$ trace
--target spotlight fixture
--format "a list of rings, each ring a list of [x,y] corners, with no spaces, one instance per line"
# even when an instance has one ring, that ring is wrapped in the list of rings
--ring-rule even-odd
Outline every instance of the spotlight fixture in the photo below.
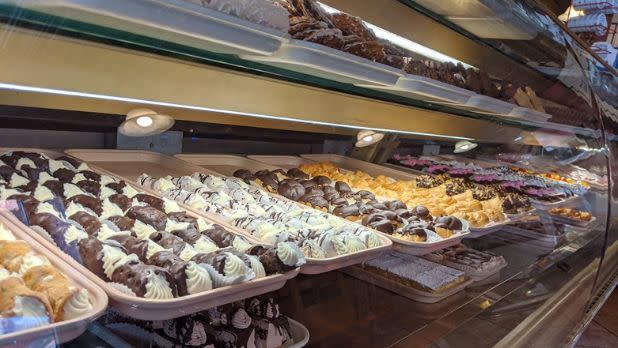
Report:
[[[366,147],[377,143],[383,139],[384,135],[383,133],[378,133],[374,131],[370,130],[361,130],[357,135],[357,141],[355,145],[357,147]]]
[[[119,132],[124,135],[134,137],[138,137],[149,136],[161,133],[171,128],[174,124],[174,119],[167,115],[159,114],[152,110],[143,108],[135,109],[128,112],[125,121],[119,126]]]
[[[454,153],[462,153],[473,149],[477,147],[478,145],[479,144],[475,143],[469,141],[465,140],[463,141],[458,141],[455,145]]]

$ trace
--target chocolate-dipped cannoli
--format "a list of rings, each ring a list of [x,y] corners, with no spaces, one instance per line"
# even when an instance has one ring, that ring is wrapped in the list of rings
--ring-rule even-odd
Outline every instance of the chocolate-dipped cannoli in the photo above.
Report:
[[[133,199],[139,202],[141,202],[151,206],[157,209],[157,210],[164,211],[164,203],[162,199],[146,194],[138,194],[133,197]]]
[[[291,242],[280,242],[275,248],[256,245],[251,247],[247,252],[250,255],[257,256],[268,275],[278,273],[282,273],[293,269],[300,266],[305,263],[304,254],[298,246]]]
[[[137,296],[152,299],[168,299],[176,297],[178,293],[177,289],[177,285],[173,277],[166,269],[159,267],[145,264],[137,260],[123,264],[114,270],[111,281],[123,284],[130,288]]]
[[[86,192],[91,194],[95,196],[99,196],[101,191],[101,188],[99,183],[94,181],[88,180],[82,180],[75,183],[77,186]],[[77,174],[80,175],[82,174]]]
[[[87,290],[72,286],[69,280],[59,271],[51,265],[42,265],[31,267],[23,276],[23,280],[28,287],[36,291],[39,291],[47,295],[54,314],[54,321],[68,320],[85,314],[92,310]]]
[[[109,240],[101,241],[93,237],[82,239],[79,243],[79,250],[82,260],[83,265],[102,279],[107,280],[111,280],[112,273],[120,266],[130,261],[138,261],[138,256],[134,254],[128,254],[127,250],[119,243],[114,240]]]
[[[206,254],[201,253],[194,256],[191,260],[199,264],[206,264],[212,266],[217,273],[225,277],[236,279],[238,281],[249,280],[255,277],[255,275],[250,268],[241,257],[243,257],[230,249],[219,249],[221,250]]]
[[[219,248],[233,247],[235,249],[241,252],[245,252],[249,248],[252,246],[246,239],[241,236],[232,233],[226,230],[222,227],[215,224],[211,230],[204,231],[203,233],[213,241],[216,243]]]
[[[204,266],[193,261],[186,262],[170,251],[161,251],[152,255],[148,260],[148,264],[155,265],[166,269],[171,273],[175,280],[178,288],[178,292],[179,296],[183,296],[193,294],[212,289],[213,285],[209,272]]]
[[[109,201],[113,203],[119,207],[123,212],[128,210],[132,205],[131,199],[128,197],[124,195],[120,194],[113,194],[108,197]]]
[[[135,224],[135,220],[125,216],[113,216],[106,219],[111,222],[117,226],[119,230],[124,231],[128,231],[132,230]]]
[[[126,216],[134,220],[138,220],[155,228],[156,230],[161,231],[165,230],[165,228],[167,221],[167,215],[161,211],[154,208],[150,206],[133,206],[127,211]]]
[[[65,207],[69,207],[71,202],[79,203],[80,205],[89,209],[99,216],[101,215],[103,211],[102,202],[98,198],[83,194],[79,194],[65,200]]]
[[[126,234],[124,235],[116,235],[109,238],[110,239],[116,241],[122,245],[126,249],[128,253],[136,254],[142,262],[147,262],[148,258],[149,243],[153,241],[141,239]]]
[[[61,156],[57,158],[56,157],[56,161],[63,161],[67,162],[75,168],[77,169],[81,164],[82,163],[78,160],[74,158],[67,156]]]

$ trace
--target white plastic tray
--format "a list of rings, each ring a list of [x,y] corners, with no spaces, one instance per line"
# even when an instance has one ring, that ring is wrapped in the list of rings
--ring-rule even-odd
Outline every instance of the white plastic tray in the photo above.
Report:
[[[459,292],[472,283],[472,279],[467,279],[462,283],[441,293],[434,293],[426,292],[410,287],[371,271],[363,269],[363,266],[355,266],[341,270],[345,273],[356,278],[375,285],[415,301],[426,303],[435,303]]]
[[[497,231],[501,229],[505,226],[512,222],[507,216],[508,215],[504,214],[505,220],[499,223],[493,223],[486,227],[470,227],[470,234],[465,238],[478,238],[489,234]]]
[[[476,95],[471,97],[465,105],[471,107],[475,108],[481,111],[488,112],[493,114],[502,115],[509,115],[516,107],[516,105],[511,103],[505,102],[497,99],[482,95]]]
[[[17,220],[10,212],[0,209],[0,223],[14,235],[17,240],[22,240],[28,243],[35,252],[46,257],[54,267],[58,269],[74,283],[87,290],[93,307],[91,312],[73,319],[57,322],[4,335],[0,335],[0,347],[33,347],[47,343],[60,344],[71,340],[81,335],[86,330],[87,326],[104,312],[108,304],[108,298],[104,291],[75,269],[62,257],[57,257],[46,244],[39,241],[28,232],[26,227]]]
[[[305,41],[292,39],[288,42],[283,43],[277,52],[269,56],[260,56],[244,55],[240,58],[259,62],[291,70],[340,82],[364,85],[372,85],[393,86],[404,73],[403,70],[381,64],[338,50],[322,45]]]
[[[235,54],[269,55],[278,50],[282,42],[286,40],[287,33],[272,29],[192,3],[181,0],[52,0],[45,1],[32,0],[11,0],[15,5],[48,14],[79,21],[181,44],[195,48],[222,53]]]
[[[538,122],[546,122],[551,116],[551,115],[528,108],[524,107],[515,107],[509,114],[508,116]]]
[[[406,75],[398,79],[397,83],[393,86],[363,86],[375,89],[382,90],[395,94],[421,100],[440,103],[459,104],[465,104],[472,96],[476,95],[474,92],[453,86],[431,79],[420,76],[410,75]]]
[[[226,175],[231,176],[236,169],[243,168],[252,163],[262,169],[272,169],[267,165],[241,156],[225,155],[180,155],[176,158],[152,152],[133,150],[90,150],[86,149],[80,150],[75,149],[65,151],[66,153],[103,168],[111,172],[129,182],[133,182],[144,172],[150,175],[159,177],[169,175],[190,175],[196,172],[203,172],[213,175]],[[301,267],[301,274],[319,274],[356,264],[377,257],[385,251],[391,249],[391,240],[380,234],[382,246],[353,253],[322,259],[307,258],[307,263]],[[260,243],[257,239],[248,232],[228,224],[215,215],[202,212],[197,212],[187,207],[180,205],[187,210],[214,219],[229,230],[241,232],[255,242]],[[217,170],[209,170],[210,166],[204,163],[209,163],[211,158]],[[181,159],[185,158],[195,161],[196,165]],[[282,196],[274,195],[281,199],[288,200]],[[147,192],[152,192],[141,187],[139,188]]]
[[[218,288],[203,292],[171,299],[160,300],[148,299],[134,296],[123,293],[73,259],[56,246],[51,244],[48,240],[14,218],[12,222],[21,228],[25,229],[36,241],[45,246],[52,252],[81,273],[105,291],[109,298],[110,305],[127,316],[143,320],[166,320],[197,312],[206,309],[277,290],[283,287],[288,280],[294,277],[299,273],[299,268],[286,273],[273,275],[234,285]],[[26,151],[42,153],[52,158],[57,158],[63,154],[53,151],[37,149],[0,148],[0,153],[8,151]],[[129,183],[130,181],[103,169],[89,164],[90,169],[95,172],[122,179]],[[218,223],[210,218],[196,212],[182,204],[178,204],[191,216],[204,218],[208,221]],[[134,184],[131,185],[140,192],[144,192],[159,197],[157,193]],[[239,235],[239,230],[232,226],[223,225],[228,230]],[[255,237],[248,235],[247,239],[253,243],[259,243]]]

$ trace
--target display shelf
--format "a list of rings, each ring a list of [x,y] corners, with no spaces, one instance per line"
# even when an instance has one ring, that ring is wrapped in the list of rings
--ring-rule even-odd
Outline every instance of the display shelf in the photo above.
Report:
[[[471,107],[452,105],[436,98],[418,98],[362,86],[338,79],[332,73],[316,74],[281,68],[261,63],[262,59],[255,55],[242,55],[243,58],[196,42],[222,42],[223,39],[204,39],[198,31],[201,27],[184,23],[181,19],[191,15],[200,17],[190,3],[184,8],[181,1],[165,4],[159,1],[139,1],[140,5],[171,7],[175,10],[163,17],[148,16],[135,8],[130,8],[140,14],[135,18],[119,10],[123,7],[114,1],[104,6],[119,5],[111,9],[95,7],[90,3],[77,1],[59,1],[42,6],[35,2],[17,3],[21,8],[10,5],[0,5],[0,14],[13,25],[18,24],[26,27],[49,31],[56,34],[45,38],[44,42],[56,41],[58,45],[37,44],[42,36],[17,35],[13,29],[8,41],[22,47],[43,47],[47,51],[52,50],[63,56],[69,52],[59,44],[66,41],[60,34],[156,54],[152,58],[161,62],[170,63],[169,57],[194,64],[198,63],[203,73],[213,74],[212,65],[251,74],[259,84],[275,84],[268,87],[252,88],[242,87],[253,92],[260,90],[267,92],[268,98],[261,100],[262,110],[255,110],[255,103],[237,103],[234,109],[229,109],[229,104],[217,105],[212,101],[216,99],[212,94],[208,102],[193,100],[192,96],[174,97],[161,95],[161,90],[145,88],[137,76],[151,76],[157,79],[155,74],[135,71],[136,78],[128,78],[124,75],[127,70],[126,61],[120,61],[111,68],[116,69],[121,66],[125,91],[107,89],[102,76],[92,75],[88,79],[95,88],[61,83],[51,76],[42,73],[37,79],[21,69],[30,69],[35,63],[36,55],[26,55],[30,59],[23,61],[24,55],[10,49],[9,45],[5,45],[4,50],[15,54],[21,58],[14,61],[5,56],[3,63],[13,66],[13,70],[20,78],[8,74],[0,76],[5,90],[19,90],[40,95],[40,102],[66,106],[67,93],[74,97],[110,100],[102,96],[120,96],[134,100],[119,100],[115,97],[114,110],[120,108],[119,103],[153,103],[169,108],[198,111],[211,113],[232,114],[235,118],[241,116],[238,122],[246,125],[249,121],[246,116],[268,120],[278,116],[288,121],[310,122],[317,126],[341,126],[372,127],[394,131],[409,132],[419,135],[428,134],[448,136],[455,133],[443,128],[440,133],[431,130],[429,119],[418,117],[430,110],[442,113],[455,128],[456,121],[459,136],[467,134],[469,138],[481,139],[483,135],[475,130],[479,128],[487,129],[498,122],[504,131],[508,125],[516,129],[537,129],[542,128],[572,133],[584,137],[598,137],[597,131],[570,127],[550,122],[536,122],[537,118],[529,120],[508,115],[516,106],[483,96],[473,96]],[[428,126],[424,128],[417,123],[413,126],[398,121],[389,124],[383,120],[379,124],[371,120],[367,109],[348,107],[341,111],[337,105],[349,105],[340,99],[326,104],[322,98],[320,110],[281,109],[281,103],[267,103],[267,99],[278,93],[274,90],[285,86],[288,97],[291,88],[288,82],[299,83],[298,89],[307,86],[345,93],[341,98],[357,96],[371,99],[373,106],[402,109],[420,119],[427,120]],[[214,89],[233,91],[239,101],[244,98],[238,93],[243,89],[237,88],[222,76],[217,79],[207,78]],[[95,69],[86,67],[89,63],[96,64],[96,58],[79,60],[72,68],[82,76],[90,75]],[[365,59],[363,64],[391,74],[394,79],[386,84],[394,85],[399,77],[405,74]],[[354,115],[350,120],[315,120],[316,116],[332,114],[336,107],[338,112],[347,111]],[[167,74],[168,78],[161,80],[162,84],[187,84],[194,81],[197,76],[183,80],[182,74]],[[114,57],[120,52],[107,47],[97,54],[110,62],[123,57]],[[168,35],[156,35],[146,30],[133,30],[133,22],[158,30],[163,27]],[[169,33],[178,33],[173,28],[180,23],[189,27],[182,28],[182,34],[192,39],[172,39]],[[238,27],[245,25],[251,33],[257,32],[252,23],[239,23],[237,19],[233,24]],[[197,90],[202,95],[221,92],[208,91],[207,86],[201,85]],[[288,40],[266,31],[266,36],[279,42]],[[457,93],[457,88],[434,81],[451,93]],[[83,41],[67,40],[81,47],[95,47]],[[298,99],[305,99],[305,105],[315,105],[308,93]],[[43,65],[50,69],[52,61],[48,59]],[[233,119],[219,118],[220,122],[233,122]],[[49,58],[55,54],[47,52],[40,55]],[[376,100],[390,102],[391,106],[375,102]],[[384,109],[380,113],[385,115],[394,113]],[[276,127],[294,128],[284,123]],[[86,11],[88,15],[78,16],[79,11]],[[261,41],[256,39],[242,41],[254,43]],[[50,90],[44,91],[31,90],[42,87]],[[318,51],[329,50],[323,47],[317,47]],[[68,5],[71,11],[61,11]],[[330,99],[338,94],[329,93]],[[84,102],[81,111],[88,107]],[[402,113],[396,113],[399,121]],[[230,30],[217,29],[223,33]],[[269,57],[269,52],[260,57]],[[227,82],[219,85],[216,81]],[[168,77],[174,75],[173,82]],[[364,59],[354,57],[355,61]],[[250,104],[251,108],[241,106]],[[484,136],[494,133],[488,131]],[[509,106],[508,112],[504,106]]]

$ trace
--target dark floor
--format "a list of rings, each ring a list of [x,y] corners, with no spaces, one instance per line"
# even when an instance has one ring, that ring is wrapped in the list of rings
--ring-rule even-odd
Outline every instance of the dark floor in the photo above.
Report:
[[[595,317],[592,322],[582,335],[576,346],[581,348],[588,347],[601,348],[618,347],[618,292],[616,289]]]

